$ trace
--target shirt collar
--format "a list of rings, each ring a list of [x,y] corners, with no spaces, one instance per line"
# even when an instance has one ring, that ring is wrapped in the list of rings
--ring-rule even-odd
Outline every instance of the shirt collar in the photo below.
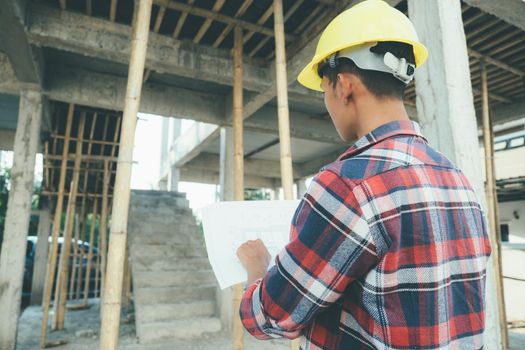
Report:
[[[421,133],[420,127],[418,123],[410,120],[397,120],[382,125],[373,130],[369,133],[358,140],[336,160],[341,160],[352,156],[364,149],[369,147],[385,139],[401,135],[408,135],[420,137],[427,141],[425,137]]]

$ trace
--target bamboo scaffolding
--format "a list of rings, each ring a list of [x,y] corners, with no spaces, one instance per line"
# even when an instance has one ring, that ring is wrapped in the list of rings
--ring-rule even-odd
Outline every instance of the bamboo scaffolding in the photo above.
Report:
[[[231,31],[234,27],[234,25],[232,24],[228,24],[220,34],[214,42],[212,46],[216,48],[219,46]],[[241,5],[237,11],[234,16],[235,17],[237,18],[242,16],[250,6],[252,4],[253,0],[244,0],[243,4]]]
[[[80,215],[76,214],[75,222],[74,226],[74,230],[72,234],[73,241],[71,258],[72,262],[71,271],[71,277],[69,280],[69,291],[66,296],[67,296],[66,300],[74,300],[74,289],[76,280],[77,268],[76,268],[78,261],[78,243],[80,231]]]
[[[100,348],[104,350],[116,350],[118,343],[124,260],[126,248],[128,212],[129,207],[131,174],[133,150],[137,114],[139,108],[142,83],[149,31],[152,4],[152,0],[141,0],[138,5],[138,11],[134,25],[131,46],[131,54],[121,134],[121,140],[117,170],[114,189],[114,196],[111,227],[106,284],[103,291],[102,315]]]
[[[108,162],[104,162],[104,168],[102,198],[102,202],[101,215],[99,227],[99,235],[100,239],[99,252],[101,259],[100,270],[100,274],[101,282],[100,284],[102,292],[104,290],[106,277],[107,253],[107,240],[108,206],[108,202],[109,180],[110,180]],[[101,303],[102,305],[104,296],[101,293]],[[100,310],[102,316],[102,307]]]
[[[234,139],[234,155],[233,159],[234,169],[234,200],[239,201],[244,200],[244,160],[243,137],[243,63],[242,54],[243,50],[242,35],[242,29],[237,26],[234,30],[234,48],[233,52],[234,64],[234,74],[232,118]],[[233,287],[233,338],[233,350],[241,350],[244,348],[243,339],[243,326],[238,311],[240,306],[243,290],[242,284],[238,284]]]
[[[72,182],[73,186],[70,192],[70,196],[68,202],[68,216],[66,219],[66,225],[63,236],[64,237],[62,245],[60,262],[59,267],[59,273],[57,277],[57,289],[58,299],[55,299],[54,311],[55,309],[53,328],[61,331],[64,327],[65,315],[67,296],[67,285],[69,266],[69,258],[71,241],[72,235],[73,223],[76,212],[76,197],[78,189],[79,179],[82,148],[82,143],[77,141],[76,148],[76,156],[74,166]],[[80,114],[78,129],[78,135],[83,135],[85,123],[85,113]]]
[[[501,264],[501,254],[500,231],[497,212],[497,196],[495,178],[493,137],[489,106],[489,101],[487,75],[485,63],[481,62],[482,97],[483,138],[485,151],[486,183],[486,192],[488,213],[489,229],[489,233],[492,249],[492,257],[494,264],[494,269],[496,284],[496,293],[499,312],[499,325],[501,334],[502,350],[507,349],[509,345],[505,305],[503,289],[503,284]]]
[[[274,0],[274,18],[276,66],[276,75],[278,115],[280,150],[281,182],[283,189],[285,201],[293,199],[293,175],[290,134],[290,127],[288,101],[286,63],[285,40],[283,11],[282,0]],[[291,350],[299,350],[299,338],[291,341]]]
[[[39,344],[42,349],[46,346],[46,339],[49,310],[51,295],[53,286],[53,282],[55,278],[55,270],[58,246],[58,239],[61,223],[61,219],[63,208],[64,190],[67,167],[67,156],[69,152],[69,137],[71,133],[72,122],[74,110],[74,105],[70,103],[67,118],[63,151],[62,163],[60,171],[59,190],[57,197],[54,219],[53,223],[52,240],[47,265],[46,281],[44,290],[43,305],[43,314],[41,326],[41,332]]]
[[[289,200],[293,199],[293,179],[292,162],[290,132],[290,124],[289,117],[286,66],[286,59],[284,35],[284,26],[282,0],[274,0],[274,23],[275,35],[276,57],[276,76],[279,128],[280,153],[281,175],[281,181],[284,193],[284,199]]]
[[[87,257],[87,261],[85,279],[84,287],[83,304],[88,305],[89,292],[91,273],[91,263],[93,258],[94,242],[94,237],[97,219],[98,209],[98,200],[94,198],[93,203],[93,208],[91,220],[91,225],[89,235],[89,248]]]

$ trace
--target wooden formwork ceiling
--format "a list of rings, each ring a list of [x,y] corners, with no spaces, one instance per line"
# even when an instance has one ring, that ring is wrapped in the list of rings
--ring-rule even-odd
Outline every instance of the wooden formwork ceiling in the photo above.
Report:
[[[63,156],[64,146],[69,143],[67,167],[64,192],[66,196],[69,191],[68,185],[71,181],[73,174],[73,165],[75,158],[75,150],[78,142],[82,142],[82,152],[80,168],[80,174],[77,200],[100,198],[103,192],[103,179],[105,163],[107,163],[109,175],[109,195],[112,195],[115,180],[116,164],[119,148],[122,113],[118,112],[96,109],[57,102],[52,104],[52,131],[44,137],[44,171],[42,184],[41,195],[46,196],[54,200],[59,190],[60,172]],[[85,121],[83,133],[79,135],[79,123],[82,117]],[[67,133],[68,118],[71,118],[71,132]]]

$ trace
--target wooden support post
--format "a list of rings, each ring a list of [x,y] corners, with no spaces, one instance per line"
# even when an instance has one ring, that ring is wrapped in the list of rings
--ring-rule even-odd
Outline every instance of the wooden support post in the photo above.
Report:
[[[494,160],[494,149],[492,127],[489,106],[489,101],[487,75],[485,62],[481,62],[482,107],[483,131],[483,137],[485,153],[486,187],[487,207],[488,215],[489,233],[492,249],[492,257],[494,264],[494,271],[496,279],[496,290],[497,302],[499,310],[499,323],[501,332],[502,342],[505,350],[509,346],[505,304],[503,286],[501,255],[501,245],[500,230],[498,216],[498,209]]]
[[[44,348],[46,344],[46,338],[48,318],[51,296],[55,274],[57,256],[58,244],[58,238],[61,226],[61,220],[63,209],[63,203],[65,182],[67,166],[67,162],[69,151],[69,140],[71,131],[74,109],[74,105],[70,104],[69,106],[66,125],[64,143],[61,164],[58,192],[53,224],[52,236],[52,240],[50,248],[50,252],[48,257],[46,283],[44,291],[43,310],[43,314],[41,326],[40,347]]]
[[[123,282],[122,293],[123,307],[126,308],[129,306],[130,299],[131,283],[131,268],[129,262],[129,250],[126,246],[126,255],[124,261],[124,273]]]
[[[53,328],[59,330],[64,329],[65,314],[67,297],[67,285],[69,269],[69,258],[71,245],[73,225],[76,212],[76,198],[78,189],[80,168],[82,151],[82,142],[77,141],[76,147],[74,167],[72,181],[72,185],[68,202],[68,216],[66,219],[66,226],[64,231],[59,268],[59,274],[57,277],[57,289],[58,299],[55,299],[54,309],[55,311]],[[84,132],[85,118],[85,114],[81,114],[79,119],[78,132],[79,138],[81,138]]]
[[[34,187],[34,171],[35,159],[38,146],[42,112],[42,97],[40,93],[35,91],[21,91],[18,119],[14,143],[14,158],[11,173],[11,183],[5,220],[4,235],[0,258],[0,350],[14,350],[16,343],[17,329],[20,310],[22,286],[25,263],[25,257],[31,208],[31,199]]]
[[[87,257],[86,273],[85,277],[84,292],[84,305],[88,305],[89,291],[91,275],[91,263],[93,258],[94,240],[94,235],[96,226],[98,209],[98,200],[93,198],[93,208],[91,220],[91,224],[89,236],[89,249]]]
[[[290,127],[288,101],[285,46],[283,13],[282,0],[274,0],[274,24],[275,36],[276,58],[276,77],[278,109],[279,129],[281,178],[285,201],[293,199],[293,179],[292,162],[290,132]]]
[[[100,241],[100,220],[99,223],[99,229],[97,243],[98,251],[99,249],[96,259],[95,276],[94,297],[100,297],[101,293],[100,288],[101,277],[100,270],[101,261],[100,248],[101,239]]]
[[[244,200],[244,161],[243,138],[243,68],[242,53],[243,49],[242,40],[242,30],[238,25],[234,30],[234,48],[233,52],[234,64],[234,76],[232,117],[234,138],[234,200],[239,201]],[[233,287],[233,321],[233,350],[241,350],[244,348],[243,339],[244,332],[242,323],[239,316],[239,309],[243,292],[243,288],[242,284],[238,284]]]
[[[31,295],[31,305],[41,305],[43,300],[43,294],[45,282],[46,268],[49,246],[49,237],[51,229],[51,213],[49,208],[43,208],[40,213],[39,217],[38,232],[38,237],[32,282]]]
[[[276,81],[277,93],[278,115],[280,152],[281,181],[285,200],[293,200],[293,174],[291,149],[290,128],[288,101],[286,63],[285,38],[282,0],[274,0],[273,4],[274,8],[275,51],[276,55],[275,63],[276,69]],[[291,341],[291,350],[299,350],[299,338]]]
[[[100,240],[99,244],[100,264],[100,283],[101,291],[103,291],[105,286],[106,269],[107,261],[107,239],[108,209],[108,196],[110,176],[109,171],[109,165],[106,160],[104,163],[104,168],[102,198],[102,204],[100,221],[99,228],[99,236]],[[103,301],[104,296],[101,292],[101,305]],[[100,310],[102,316],[102,307]]]
[[[150,23],[152,0],[141,0],[138,5],[138,12],[133,28],[130,63],[121,134],[121,140],[114,191],[114,195],[109,248],[108,262],[102,307],[101,337],[100,348],[106,350],[116,350],[118,342],[124,259],[126,247],[128,214],[129,207],[131,174],[134,138],[137,115],[139,107]]]

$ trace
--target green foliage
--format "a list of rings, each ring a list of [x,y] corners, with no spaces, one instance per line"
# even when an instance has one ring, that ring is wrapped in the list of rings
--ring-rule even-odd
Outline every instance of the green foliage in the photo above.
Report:
[[[248,188],[247,187],[244,191],[244,199],[249,201],[254,200],[269,200],[271,199],[271,195],[269,191],[264,189]]]

